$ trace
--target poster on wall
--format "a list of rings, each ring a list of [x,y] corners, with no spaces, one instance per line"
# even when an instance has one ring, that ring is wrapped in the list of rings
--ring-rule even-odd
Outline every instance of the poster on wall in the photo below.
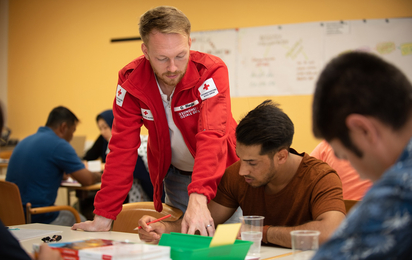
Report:
[[[410,81],[412,81],[412,18],[400,18],[398,19],[386,19],[358,20],[326,23],[324,37],[325,43],[324,52],[325,50],[324,58],[326,62],[338,55],[346,52],[355,51],[361,51],[375,54],[387,61],[393,64],[403,71]]]
[[[361,51],[373,53],[392,63],[403,71],[412,82],[412,18],[397,18],[395,19],[381,19],[317,22],[244,28],[227,30],[196,32],[192,33],[192,49],[213,54],[221,58],[228,65],[230,86],[232,97],[273,96],[298,95],[308,95],[313,94],[316,81],[325,64],[338,55],[352,51]]]
[[[236,61],[237,53],[236,55],[237,43],[237,34],[235,29],[228,30],[208,31],[195,32],[191,33],[192,43],[191,50],[194,50],[210,54],[217,56],[223,60],[228,68],[229,74],[229,81],[231,96],[238,96],[236,85]]]
[[[239,55],[237,67],[238,77],[237,79],[239,96],[293,95],[306,94],[311,94],[313,91],[313,83],[320,69],[322,58],[322,28],[317,24],[293,24],[291,25],[273,26],[254,28],[239,29],[238,38],[239,43],[237,54]]]

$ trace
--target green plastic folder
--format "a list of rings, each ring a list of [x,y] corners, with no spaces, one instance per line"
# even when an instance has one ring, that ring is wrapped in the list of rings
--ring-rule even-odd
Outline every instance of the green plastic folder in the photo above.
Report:
[[[196,235],[191,235],[171,232],[170,234],[163,234],[158,245],[171,246],[171,260],[201,260],[205,259],[222,260],[244,260],[250,247],[254,243],[250,241],[236,240],[233,244],[213,247],[209,247],[212,237]]]

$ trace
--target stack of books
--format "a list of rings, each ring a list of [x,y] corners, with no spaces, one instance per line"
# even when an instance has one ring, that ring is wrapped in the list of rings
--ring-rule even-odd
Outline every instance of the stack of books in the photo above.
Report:
[[[134,259],[147,260],[152,259],[167,260],[171,260],[170,255],[170,247],[139,243],[122,242],[104,239],[87,239],[87,240],[59,243],[50,243],[49,246],[54,249],[60,251],[61,255],[64,260],[129,260]],[[34,252],[36,257],[40,246],[38,243],[33,245]]]

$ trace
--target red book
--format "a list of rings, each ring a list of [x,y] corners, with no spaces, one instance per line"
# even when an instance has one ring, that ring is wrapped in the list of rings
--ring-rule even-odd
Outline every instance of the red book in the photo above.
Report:
[[[67,257],[77,257],[78,255],[79,250],[87,248],[101,247],[113,245],[113,243],[119,244],[120,243],[128,243],[126,242],[114,242],[113,240],[101,239],[89,239],[85,240],[75,241],[70,242],[54,243],[49,243],[48,245],[52,248],[56,250],[60,251],[61,255],[65,257],[64,259],[67,260],[75,260],[79,258],[68,259]],[[38,244],[33,244],[33,248],[35,253],[37,253],[39,249],[40,245]]]

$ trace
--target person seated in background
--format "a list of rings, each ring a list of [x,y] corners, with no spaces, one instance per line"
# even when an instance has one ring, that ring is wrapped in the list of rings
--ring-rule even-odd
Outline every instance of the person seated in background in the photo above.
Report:
[[[6,228],[0,219],[0,253],[1,259],[26,260],[31,260],[35,257],[30,256],[21,246],[19,242],[11,232]],[[39,254],[38,254],[37,260],[58,260],[62,259],[59,251],[52,249],[45,243],[40,246]],[[3,129],[4,122],[2,105],[0,103],[0,130]]]
[[[104,165],[106,161],[106,157],[109,152],[108,143],[111,137],[111,130],[114,118],[113,113],[111,109],[104,111],[97,115],[96,120],[97,125],[100,132],[100,134],[96,140],[93,145],[86,153],[82,159],[87,161],[100,159]]]
[[[18,143],[14,149],[9,162],[6,177],[6,181],[15,183],[19,188],[24,208],[28,201],[35,207],[51,206],[54,205],[57,195],[64,173],[68,174],[74,179],[84,186],[88,186],[100,181],[101,177],[101,173],[93,172],[87,170],[70,143],[79,121],[77,117],[67,108],[60,106],[55,108],[50,112],[45,126],[38,129],[37,133],[27,137]],[[75,219],[72,213],[68,211],[59,211],[50,213],[32,215],[32,221],[36,223],[42,223],[60,225],[71,226],[75,223]]]
[[[368,180],[362,180],[356,170],[351,166],[350,162],[346,160],[342,160],[336,157],[332,148],[324,139],[315,148],[310,155],[321,160],[325,162],[334,169],[335,169],[341,179],[343,192],[343,200],[362,200],[363,196],[369,189],[372,185],[372,182]]]
[[[240,205],[244,215],[257,215],[265,217],[262,242],[291,248],[291,239],[290,230],[317,230],[321,232],[319,239],[320,243],[324,243],[345,217],[345,208],[342,197],[341,182],[336,172],[324,162],[304,153],[299,154],[294,149],[290,148],[294,133],[294,125],[288,116],[275,104],[267,100],[251,111],[240,122],[236,129],[236,135],[237,141],[236,152],[240,160],[227,168],[219,184],[216,196],[208,205],[214,222],[209,224],[212,226],[224,223]],[[138,223],[143,227],[139,231],[140,239],[149,242],[158,242],[162,233],[181,232],[181,219],[174,222],[159,222],[148,225],[146,223],[155,219],[150,216],[143,216]]]
[[[312,259],[411,259],[412,251],[412,111],[412,84],[398,68],[375,55],[361,52],[350,52],[339,56],[330,61],[322,71],[316,85],[312,107],[313,111],[312,125],[315,137],[324,139],[330,144],[338,158],[347,159],[363,178],[372,180],[373,184],[360,203],[356,204],[342,224],[328,241],[320,247]]]
[[[102,112],[96,118],[97,125],[101,133],[93,145],[86,153],[82,160],[92,160],[101,159],[102,163],[106,163],[106,157],[110,150],[109,149],[108,144],[110,140],[112,135],[111,131],[114,119],[113,110],[109,109]],[[151,202],[153,199],[153,188],[148,171],[140,155],[138,157],[136,164],[133,175],[135,179],[139,180],[139,182],[145,193]]]
[[[100,134],[92,146],[86,153],[83,158],[83,160],[88,161],[100,159],[103,164],[103,169],[106,161],[106,157],[110,150],[109,149],[108,145],[112,135],[111,133],[114,117],[112,109],[108,109],[97,115],[96,122],[100,132]],[[136,189],[140,196],[141,201],[148,200],[153,201],[153,186],[150,179],[149,173],[140,155],[138,157],[133,175],[135,180],[132,187],[132,190]],[[94,208],[93,204],[96,191],[76,191],[76,195],[79,199],[79,207],[81,212],[90,220],[94,218],[94,213],[93,215]],[[125,203],[129,203],[129,195],[124,202]],[[164,195],[163,197],[163,203],[164,201]]]

